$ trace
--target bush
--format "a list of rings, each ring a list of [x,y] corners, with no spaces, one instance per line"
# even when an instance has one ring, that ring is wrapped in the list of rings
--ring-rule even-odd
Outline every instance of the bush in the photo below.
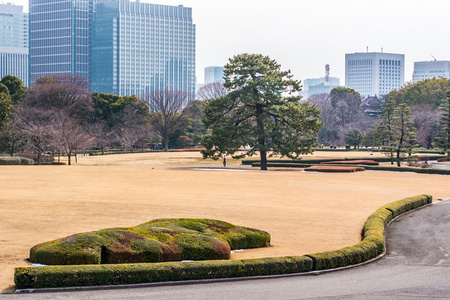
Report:
[[[321,164],[334,164],[357,165],[379,165],[379,162],[377,162],[373,160],[347,160],[343,161],[337,161],[321,162]]]
[[[50,164],[55,165],[66,165],[66,162],[53,162]]]
[[[324,172],[353,172],[362,171],[366,170],[362,167],[339,166],[310,166],[312,167],[305,168],[304,172],[305,171]]]
[[[15,157],[7,156],[0,156],[0,165],[33,165],[34,163],[35,162],[31,159],[23,157],[13,156]]]
[[[20,157],[16,157],[4,156],[2,157],[0,157],[0,165],[21,165],[21,161]]]
[[[447,158],[448,157],[441,157],[443,158],[439,158],[438,157],[437,162],[444,162],[448,161]]]
[[[30,261],[48,265],[64,265],[130,263],[155,262],[185,260],[230,259],[231,250],[264,247],[270,246],[270,235],[266,232],[249,228],[237,226],[224,222],[206,219],[158,219],[134,227],[105,229],[93,232],[77,234],[60,239],[36,245],[30,249]]]
[[[240,260],[220,261],[177,262],[146,264],[126,264],[104,265],[74,266],[18,267],[15,271],[15,283],[17,289],[87,286],[131,284],[170,281],[193,280],[238,277],[272,275],[308,272],[312,270],[312,260],[304,255],[299,257],[284,257]]]

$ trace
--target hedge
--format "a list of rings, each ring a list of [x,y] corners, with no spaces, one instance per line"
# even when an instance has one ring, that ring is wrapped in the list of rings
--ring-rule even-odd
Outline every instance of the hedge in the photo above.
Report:
[[[235,225],[221,221],[206,219],[184,219],[158,219],[133,227],[104,229],[97,231],[76,234],[64,238],[35,245],[30,250],[30,258],[32,262],[50,265],[75,265],[98,264],[135,263],[195,260],[230,259],[231,250],[265,247],[270,246],[270,235],[263,231]]]
[[[312,166],[304,169],[304,171],[315,172],[330,172],[334,173],[353,172],[364,171],[365,169],[364,167],[354,166],[337,166],[319,165],[315,165],[317,166]]]
[[[252,259],[185,262],[151,263],[141,264],[126,264],[66,266],[19,267],[15,269],[14,281],[17,289],[26,289],[85,286],[131,284],[173,281],[241,277],[301,273],[344,267],[365,262],[378,256],[383,253],[385,248],[384,233],[385,228],[392,219],[404,212],[431,203],[433,197],[426,195],[420,195],[393,202],[382,207],[369,216],[363,227],[362,234],[362,241],[358,244],[333,251],[329,251],[302,256],[298,256]]]
[[[0,156],[0,165],[33,165],[34,163],[35,162],[31,159],[23,157],[13,156],[15,157],[7,156]]]
[[[290,159],[269,159],[267,164],[278,163],[283,163],[294,164],[298,163],[303,164],[319,164],[323,162],[327,162],[336,161],[335,157],[330,159],[298,159],[294,160]],[[392,158],[388,157],[370,157],[366,158],[358,158],[358,160],[370,160],[378,162],[390,162]],[[421,158],[427,158],[427,160],[435,160],[446,157],[441,155],[425,155],[427,156],[419,155],[415,155]],[[247,159],[242,161],[242,165],[252,165],[256,163],[260,163],[260,159]],[[354,160],[354,158],[346,158],[343,160]],[[407,156],[401,159],[403,161],[407,159]],[[394,160],[395,163],[395,157]]]

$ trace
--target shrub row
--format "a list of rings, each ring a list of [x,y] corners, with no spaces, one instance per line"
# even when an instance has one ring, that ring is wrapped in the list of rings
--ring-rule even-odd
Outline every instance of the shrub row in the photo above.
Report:
[[[360,171],[364,171],[365,169],[364,167],[352,166],[332,166],[318,165],[316,166],[312,166],[304,169],[304,171],[315,172],[324,172],[341,173],[345,172],[348,173]]]
[[[69,266],[19,267],[15,269],[14,281],[17,289],[111,285],[206,279],[257,276],[285,274],[308,272],[343,267],[367,261],[383,253],[385,247],[384,234],[385,227],[395,217],[409,210],[431,203],[433,197],[426,195],[421,195],[414,197],[408,198],[393,202],[380,208],[369,217],[363,226],[362,235],[362,241],[358,244],[333,251],[329,251],[301,256],[235,260],[228,260],[185,262],[177,262],[142,264],[119,264],[103,265]]]
[[[377,162],[373,160],[346,160],[344,161],[335,161],[325,162],[321,162],[321,164],[342,164],[347,165],[351,164],[358,165],[379,165],[379,162]]]
[[[405,212],[431,203],[433,198],[428,195],[421,195],[396,201],[382,207],[375,212],[368,218],[363,227],[362,234],[362,240],[359,244],[333,251],[329,251],[308,255],[313,261],[313,270],[322,270],[348,266],[366,261],[376,257],[384,252],[385,247],[384,232],[387,225],[392,219]]]
[[[34,163],[35,162],[31,159],[23,157],[19,157],[15,156],[14,157],[8,156],[1,156],[0,159],[0,165],[33,165]]]
[[[367,170],[384,171],[405,172],[409,172],[427,174],[446,175],[450,175],[450,170],[446,169],[421,168],[400,167],[391,166],[363,166]],[[271,162],[266,166],[270,167],[299,168],[308,168],[312,166],[312,164],[302,163],[289,163],[285,162],[281,163]],[[260,162],[252,163],[252,167],[260,167]]]
[[[269,159],[267,163],[288,163],[293,164],[297,163],[304,164],[318,164],[323,162],[327,162],[336,161],[336,159],[298,159],[294,160],[290,159]],[[392,158],[386,157],[371,157],[367,158],[361,158],[361,160],[370,160],[378,162],[390,162]],[[425,155],[427,156],[416,155],[421,158],[425,157],[429,160],[437,160],[446,156],[440,155]],[[252,165],[256,163],[260,163],[260,159],[247,159],[242,161],[242,165]],[[354,160],[354,158],[346,158],[343,160]],[[407,158],[402,158],[402,161],[408,159]]]

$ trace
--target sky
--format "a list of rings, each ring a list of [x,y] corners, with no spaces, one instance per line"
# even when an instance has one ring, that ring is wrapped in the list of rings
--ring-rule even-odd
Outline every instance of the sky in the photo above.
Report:
[[[194,24],[196,24],[196,68],[197,82],[202,83],[204,79],[204,68],[210,66],[224,66],[230,58],[241,53],[251,53],[267,55],[281,64],[282,70],[290,70],[296,79],[324,77],[325,64],[330,64],[330,76],[340,78],[342,86],[345,79],[345,54],[359,52],[375,52],[397,53],[405,54],[405,81],[411,81],[414,61],[433,61],[433,56],[438,60],[450,60],[450,24],[449,19],[450,1],[446,0],[380,0],[376,1],[358,0],[280,0],[274,1],[256,0],[141,0],[141,2],[170,5],[181,5],[192,8]],[[27,12],[28,0],[0,0],[25,6]]]

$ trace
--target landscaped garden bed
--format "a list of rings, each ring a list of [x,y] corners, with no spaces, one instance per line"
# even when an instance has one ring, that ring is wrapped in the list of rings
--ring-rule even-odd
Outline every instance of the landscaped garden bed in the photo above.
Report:
[[[379,165],[379,162],[372,160],[345,160],[343,161],[333,161],[321,162],[321,164],[336,164],[353,165]]]

